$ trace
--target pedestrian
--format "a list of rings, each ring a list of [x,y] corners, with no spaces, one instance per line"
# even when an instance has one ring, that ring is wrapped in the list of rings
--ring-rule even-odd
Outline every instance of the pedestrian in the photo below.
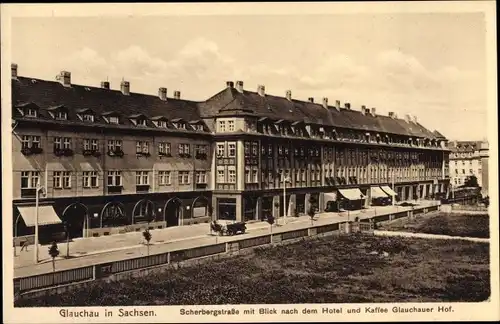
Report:
[[[21,243],[21,252],[24,250],[28,251],[28,242],[29,241],[25,240]]]

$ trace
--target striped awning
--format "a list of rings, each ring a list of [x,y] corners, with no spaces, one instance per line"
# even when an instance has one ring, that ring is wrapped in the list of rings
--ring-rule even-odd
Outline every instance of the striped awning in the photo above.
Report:
[[[382,186],[381,189],[390,196],[397,196],[397,193],[394,191],[388,186]]]
[[[49,205],[43,206],[38,206],[38,225],[40,226],[47,225],[63,223],[59,217],[54,210],[53,206]],[[17,206],[18,209],[27,227],[32,227],[36,225],[36,206]]]
[[[381,187],[376,186],[370,188],[371,198],[380,198],[389,196],[380,188]]]
[[[365,197],[362,193],[359,188],[351,188],[347,189],[339,189],[339,193],[344,197],[349,200],[357,200],[364,199]]]

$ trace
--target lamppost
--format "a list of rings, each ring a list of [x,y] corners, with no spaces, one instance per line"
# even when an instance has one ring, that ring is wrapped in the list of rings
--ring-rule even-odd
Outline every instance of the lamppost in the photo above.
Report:
[[[37,183],[36,189],[35,204],[35,231],[34,252],[35,256],[34,254],[35,263],[39,263],[39,254],[38,250],[39,238],[38,228],[39,218],[39,196],[41,191],[43,195],[45,191],[44,187]]]
[[[286,224],[287,205],[286,202],[286,183],[291,181],[289,177],[284,176],[283,181],[283,204],[284,220],[284,224]]]

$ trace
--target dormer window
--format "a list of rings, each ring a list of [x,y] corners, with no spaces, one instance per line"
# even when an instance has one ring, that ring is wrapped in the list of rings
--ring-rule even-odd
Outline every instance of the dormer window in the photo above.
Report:
[[[68,116],[67,110],[63,105],[59,105],[61,106],[52,107],[48,109],[50,116],[56,120],[67,120]]]
[[[82,116],[82,120],[86,122],[94,122],[95,118],[94,119],[94,115],[90,114],[86,113],[88,114],[83,114]]]
[[[56,111],[54,114],[54,118],[58,120],[67,120],[67,112],[63,111]]]
[[[135,126],[146,127],[147,127],[147,117],[141,114],[130,115],[129,117],[131,121]]]
[[[195,130],[198,131],[204,131],[203,125],[201,124],[197,124],[195,125],[194,126]]]
[[[186,130],[187,129],[187,125],[185,121],[179,118],[172,120],[173,125],[178,129]]]
[[[26,117],[35,117],[36,119],[37,115],[37,109],[33,108],[27,108],[23,111],[25,112],[24,115]]]
[[[116,112],[110,111],[112,112],[107,112],[102,115],[107,123],[112,124],[119,124],[120,122],[119,116]]]
[[[145,126],[143,127],[147,126],[147,122],[146,119],[138,119],[137,122],[137,126]]]

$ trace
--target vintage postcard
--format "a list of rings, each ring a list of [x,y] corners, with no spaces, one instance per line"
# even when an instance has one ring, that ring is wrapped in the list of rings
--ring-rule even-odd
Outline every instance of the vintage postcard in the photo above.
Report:
[[[499,301],[496,18],[494,1],[403,2],[99,4],[45,4],[1,5],[1,72],[4,323],[100,323],[422,321],[453,320],[499,320]]]

